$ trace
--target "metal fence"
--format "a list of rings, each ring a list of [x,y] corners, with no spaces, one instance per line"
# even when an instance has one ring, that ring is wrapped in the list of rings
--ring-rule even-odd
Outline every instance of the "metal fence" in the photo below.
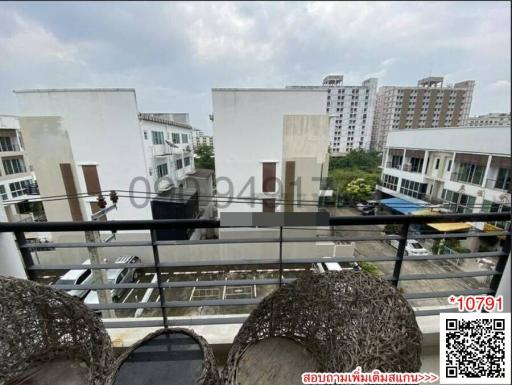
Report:
[[[483,213],[479,214],[454,214],[423,216],[399,215],[331,217],[328,224],[342,231],[344,226],[359,226],[396,224],[400,226],[399,234],[387,235],[381,232],[371,236],[340,236],[288,238],[283,236],[282,226],[278,237],[259,239],[220,239],[168,241],[158,240],[156,231],[160,229],[179,228],[224,228],[218,220],[157,220],[23,223],[0,223],[0,232],[10,232],[14,234],[29,278],[34,279],[38,271],[84,269],[84,265],[78,264],[42,265],[33,263],[32,250],[58,248],[151,247],[153,262],[137,264],[137,268],[155,269],[156,282],[140,283],[68,285],[55,285],[58,289],[70,290],[75,289],[94,290],[117,289],[158,289],[159,301],[155,302],[103,303],[89,306],[95,310],[114,309],[134,309],[157,308],[161,309],[161,319],[124,321],[113,319],[104,320],[106,327],[135,327],[241,323],[246,317],[233,316],[169,319],[166,309],[206,306],[255,305],[262,299],[257,298],[245,299],[208,299],[193,301],[166,301],[163,290],[184,287],[207,288],[217,286],[270,285],[282,285],[293,280],[284,278],[282,272],[287,265],[306,264],[326,262],[325,258],[317,257],[306,259],[283,258],[283,244],[287,242],[350,241],[380,241],[399,240],[395,256],[375,256],[331,257],[327,262],[394,262],[393,274],[382,277],[396,286],[403,281],[450,279],[469,277],[491,277],[489,287],[469,290],[411,293],[404,293],[405,298],[411,300],[473,294],[494,295],[499,285],[510,251],[511,233],[507,231],[423,234],[413,234],[416,240],[457,238],[466,237],[504,237],[503,247],[499,251],[409,256],[405,251],[411,225],[453,222],[481,222],[510,220],[510,213]],[[235,261],[216,260],[177,262],[161,262],[159,254],[160,248],[164,246],[241,243],[270,243],[279,243],[279,255],[273,260],[254,260],[241,258]],[[279,270],[279,278],[265,279],[207,281],[195,280],[171,282],[163,282],[162,268],[176,269],[185,267],[271,265]],[[109,231],[113,233],[126,230],[148,230],[152,237],[147,241],[131,241],[56,243],[35,243],[27,241],[25,232],[62,232]],[[423,274],[401,274],[403,263],[408,261],[447,260],[461,260],[496,257],[497,261],[494,269],[482,271],[451,271]],[[97,264],[85,265],[90,269],[134,268],[134,264],[106,263]],[[443,309],[417,310],[416,316],[437,315]]]

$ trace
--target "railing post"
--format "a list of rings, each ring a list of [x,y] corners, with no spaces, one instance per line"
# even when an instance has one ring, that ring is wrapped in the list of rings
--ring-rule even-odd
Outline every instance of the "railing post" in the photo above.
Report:
[[[31,280],[35,280],[36,276],[32,270],[28,269],[34,265],[34,263],[30,249],[21,247],[28,244],[27,240],[26,240],[24,232],[20,231],[16,231],[14,234],[19,251],[21,255],[25,271],[27,278]],[[11,258],[17,258],[14,254]]]
[[[280,226],[280,232],[279,251],[279,285],[281,288],[282,284],[283,264],[282,253],[282,249],[283,241],[282,243],[283,235],[283,228],[284,227]]]
[[[498,288],[508,259],[511,252],[511,243],[512,239],[510,234],[508,234],[505,239],[505,241],[502,250],[504,254],[503,256],[499,257],[495,269],[499,274],[492,277],[490,284],[490,288],[494,291],[494,296]]]
[[[157,276],[157,282],[159,293],[161,310],[164,326],[166,328],[168,328],[168,323],[165,305],[165,301],[164,290],[162,286],[162,280],[160,266],[159,252],[157,242],[156,230],[152,228],[151,233],[151,239],[154,261],[155,269]]]
[[[409,227],[409,223],[403,223],[400,233],[401,239],[399,240],[399,244],[396,255],[397,259],[395,263],[392,280],[392,284],[396,287],[398,286],[400,275],[405,249],[407,243]]]

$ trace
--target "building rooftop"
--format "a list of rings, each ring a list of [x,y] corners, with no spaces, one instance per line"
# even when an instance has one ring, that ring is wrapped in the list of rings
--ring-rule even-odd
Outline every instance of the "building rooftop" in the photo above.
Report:
[[[186,175],[193,177],[203,178],[207,178],[213,175],[214,171],[209,169],[197,169],[197,168],[191,173]]]
[[[139,119],[152,122],[164,124],[171,125],[192,130],[192,126],[187,124],[182,123],[168,119],[161,117],[157,117],[153,114],[149,113],[139,113]]]

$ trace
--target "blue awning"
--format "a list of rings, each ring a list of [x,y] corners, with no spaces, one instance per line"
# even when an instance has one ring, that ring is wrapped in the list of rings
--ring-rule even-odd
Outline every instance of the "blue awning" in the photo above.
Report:
[[[403,214],[409,214],[419,210],[423,210],[425,207],[425,205],[412,202],[403,199],[397,198],[388,198],[378,201],[382,204],[390,208]]]

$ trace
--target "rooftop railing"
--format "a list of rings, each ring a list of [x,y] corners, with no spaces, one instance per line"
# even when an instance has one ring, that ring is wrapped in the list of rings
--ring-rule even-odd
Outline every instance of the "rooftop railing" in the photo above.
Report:
[[[501,249],[494,251],[446,254],[408,255],[406,248],[412,226],[436,223],[501,221],[510,219],[509,213],[483,213],[479,214],[453,214],[425,216],[398,215],[330,217],[329,225],[340,231],[349,226],[399,225],[399,233],[390,235],[376,230],[372,236],[363,235],[312,237],[283,237],[283,227],[277,227],[279,236],[266,238],[183,240],[158,240],[157,230],[173,228],[226,228],[217,220],[159,220],[19,223],[0,223],[0,232],[9,232],[14,234],[29,279],[37,279],[39,273],[51,270],[64,272],[68,270],[89,269],[94,270],[132,268],[154,270],[154,280],[150,282],[69,284],[54,286],[64,290],[154,289],[159,295],[145,302],[134,301],[117,303],[101,303],[90,305],[93,310],[158,309],[158,316],[150,319],[104,319],[105,326],[111,328],[130,327],[195,325],[241,323],[245,320],[245,316],[235,315],[184,316],[175,318],[168,310],[194,308],[256,305],[262,298],[232,298],[210,299],[206,296],[199,300],[169,299],[165,291],[181,288],[192,288],[196,290],[215,287],[235,287],[269,285],[279,286],[294,280],[282,274],[287,267],[326,262],[358,262],[393,263],[392,272],[381,277],[396,286],[412,281],[462,279],[473,277],[490,277],[490,283],[485,287],[404,293],[405,298],[410,301],[446,297],[452,295],[495,295],[501,280],[510,251],[511,233],[506,231],[482,232],[413,234],[415,240],[443,240],[479,237],[500,237],[504,240]],[[35,264],[33,255],[36,250],[51,250],[85,248],[111,248],[130,247],[136,255],[136,248],[147,247],[151,249],[151,261],[138,264],[122,263],[94,263],[87,265],[73,263],[51,264]],[[165,247],[178,247],[182,245],[236,244],[271,243],[278,245],[278,254],[272,259],[250,259],[242,255],[236,260],[215,259],[209,260],[160,260],[161,249]],[[399,242],[394,256],[383,255],[365,256],[295,258],[283,255],[283,246],[290,242],[313,243],[321,241],[344,242],[387,241]],[[170,282],[163,278],[163,271],[181,271],[193,268],[201,270],[211,267],[222,269],[230,266],[245,267],[254,266],[261,268],[272,266],[279,273],[278,277],[245,279],[218,279],[214,280],[188,279]],[[35,242],[27,240],[26,233],[47,232],[86,232],[105,231],[115,234],[126,231],[149,231],[149,240],[135,241],[85,242]],[[430,261],[441,264],[451,260],[475,260],[496,258],[496,263],[491,270],[471,270],[467,271],[435,268],[432,272],[402,273],[404,262]],[[438,314],[447,310],[440,307],[433,309],[420,309],[415,311],[418,317]],[[303,227],[316,228],[312,225]]]

